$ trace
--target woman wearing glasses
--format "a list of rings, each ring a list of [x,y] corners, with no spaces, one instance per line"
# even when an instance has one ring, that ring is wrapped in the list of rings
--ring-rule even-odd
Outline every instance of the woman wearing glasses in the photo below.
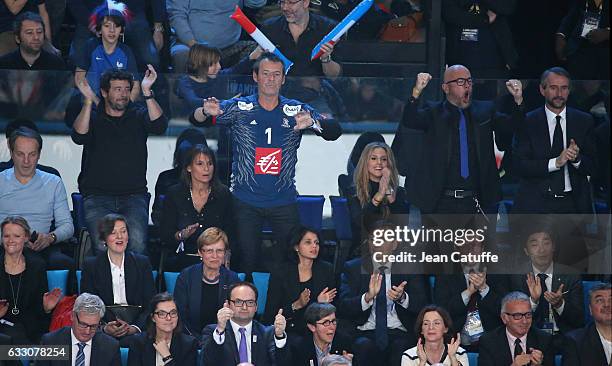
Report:
[[[224,231],[216,227],[209,227],[197,238],[198,253],[202,260],[202,264],[195,264],[184,269],[179,275],[175,286],[174,295],[183,324],[183,331],[199,339],[204,326],[217,322],[217,311],[222,307],[227,296],[227,292],[230,285],[239,281],[237,274],[224,266],[228,245],[228,238]]]
[[[166,366],[175,365],[196,366],[197,352],[199,347],[198,340],[191,336],[182,333],[178,309],[173,297],[169,293],[165,292],[154,296],[150,305],[151,311],[147,319],[146,331],[136,337],[130,348],[128,359],[128,366]]]
[[[57,288],[47,293],[47,279],[44,260],[24,253],[24,246],[30,239],[30,226],[24,218],[17,216],[7,216],[0,225],[2,236],[3,250],[0,254],[0,259],[3,264],[0,271],[0,332],[12,337],[13,344],[30,344],[37,343],[49,324],[50,314],[58,302],[61,296],[61,290]]]
[[[416,346],[404,352],[401,362],[401,366],[418,366],[433,365],[456,366],[465,366],[469,365],[467,352],[459,346],[460,343],[459,334],[453,334],[451,318],[449,314],[444,308],[434,305],[428,305],[421,310],[415,323],[415,331],[419,336]]]
[[[290,339],[309,334],[304,317],[305,308],[313,302],[326,303],[332,303],[337,293],[333,266],[328,262],[318,259],[320,245],[318,234],[313,230],[302,226],[293,231],[290,241],[290,260],[280,265],[271,272],[264,318],[265,323],[272,324],[279,309],[283,309],[283,314],[287,320],[287,332],[291,334]]]
[[[133,337],[128,337],[143,330],[146,322],[147,315],[145,308],[155,293],[151,266],[148,257],[127,250],[129,236],[126,218],[116,214],[108,214],[98,221],[99,239],[105,243],[107,251],[99,253],[96,257],[86,259],[83,266],[81,285],[81,293],[86,292],[97,295],[103,300],[106,305],[129,305],[140,306],[140,310],[135,308],[134,313],[140,313],[132,319],[122,319],[113,316],[112,310],[107,311],[106,320],[110,320],[102,329],[105,333],[118,339],[122,347],[128,347]]]

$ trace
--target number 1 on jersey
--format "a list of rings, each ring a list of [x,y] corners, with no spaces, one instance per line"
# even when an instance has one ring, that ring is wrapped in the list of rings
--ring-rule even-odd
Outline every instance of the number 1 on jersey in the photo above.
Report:
[[[270,126],[269,128],[265,129],[265,133],[267,136],[267,143],[270,144],[271,144],[272,136],[272,131]]]

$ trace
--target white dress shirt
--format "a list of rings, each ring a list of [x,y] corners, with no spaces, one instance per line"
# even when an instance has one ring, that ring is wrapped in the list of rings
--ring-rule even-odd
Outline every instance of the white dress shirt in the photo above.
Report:
[[[506,332],[508,343],[513,361],[515,357],[514,353],[515,345],[515,340],[518,338],[509,333],[509,332],[506,327]],[[527,336],[526,334],[522,337],[520,337],[520,344],[524,353],[527,353],[527,346],[526,342]]]
[[[71,328],[70,334],[71,332],[71,345],[72,349],[71,366],[75,366],[76,360],[77,355],[79,350],[78,343],[82,343],[75,336]],[[92,348],[92,340],[87,341],[89,342],[85,342],[86,345],[83,350],[85,358],[84,366],[89,366],[90,364]]]
[[[543,272],[541,272],[536,268],[532,266],[533,273],[536,278],[539,273],[543,273],[547,276],[545,281],[546,287],[549,291],[556,291],[552,288],[553,280],[553,274],[554,262]],[[553,309],[558,315],[562,314],[564,309],[565,301],[563,301],[561,305],[557,308],[552,307],[549,303],[549,313],[551,316]],[[539,302],[533,302],[530,296],[530,302],[532,311],[536,312],[535,311],[537,307]],[[555,332],[560,330],[559,329],[555,321],[553,315],[550,320],[553,324],[553,329]]]
[[[409,295],[406,291],[405,299],[401,302],[394,302],[387,297],[386,296],[387,306],[387,327],[390,329],[400,329],[404,331],[408,331],[401,322],[397,314],[395,307],[397,303],[405,309],[409,307]],[[369,302],[365,302],[365,294],[362,294],[361,301],[362,311],[364,311],[371,307],[372,309],[366,323],[356,328],[360,330],[372,330],[376,329],[376,297]],[[373,262],[374,273],[378,273],[380,267],[384,265],[386,267],[385,272],[385,283],[387,291],[392,288],[391,279],[391,263],[384,264],[377,262]]]
[[[612,346],[612,341],[607,341],[599,331],[599,329],[597,329],[598,334],[602,343],[606,359],[606,363],[610,365],[611,360]]]
[[[108,250],[107,255],[109,260],[112,279],[113,296],[114,300],[114,304],[127,304],[126,292],[125,281],[125,275],[124,266],[125,254],[123,255],[120,266],[115,265],[111,260]]]
[[[248,325],[242,326],[236,323],[230,319],[229,323],[224,332],[220,336],[214,329],[213,334],[213,338],[218,345],[222,345],[225,340],[225,333],[230,329],[233,331],[235,338],[237,350],[239,350],[241,337],[241,333],[238,331],[241,327],[245,328],[245,334],[247,350],[248,359],[252,364],[251,349],[251,339],[254,344],[259,341],[256,335],[252,337],[252,329],[253,325],[252,321],[247,324]],[[274,337],[276,348],[283,348],[286,343],[287,337],[282,339],[278,339]],[[231,327],[229,326],[231,323]]]
[[[554,134],[554,131],[556,127],[556,118],[557,114],[549,110],[547,106],[544,107],[546,115],[549,133],[550,146],[552,146]],[[559,114],[561,118],[560,124],[562,129],[563,135],[563,149],[567,148],[568,144],[567,139],[567,132],[566,107]],[[569,171],[566,165],[562,167],[564,173],[564,177],[565,187],[564,191],[568,192],[572,190],[571,184],[569,176]],[[556,157],[549,159],[548,167],[548,171],[551,172],[557,171],[561,168],[556,168]],[[575,163],[571,163],[575,168],[579,168],[580,162]]]

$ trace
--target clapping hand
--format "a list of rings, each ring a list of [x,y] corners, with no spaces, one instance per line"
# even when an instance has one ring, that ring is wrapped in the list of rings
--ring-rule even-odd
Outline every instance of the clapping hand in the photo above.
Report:
[[[391,300],[395,302],[401,300],[404,295],[405,291],[404,289],[408,282],[404,281],[397,286],[392,286],[387,292],[387,297]]]
[[[541,281],[539,277],[534,275],[533,273],[528,273],[527,276],[527,280],[526,280],[530,295],[531,299],[534,303],[538,303],[541,295],[542,294]]]
[[[338,291],[334,288],[332,289],[328,289],[328,286],[321,291],[317,298],[317,302],[324,303],[331,303],[335,297]]]
[[[561,284],[557,290],[557,291],[553,292],[549,291],[544,292],[544,297],[553,307],[558,308],[562,305],[564,301],[563,296],[563,292],[564,284]]]
[[[371,275],[369,283],[368,291],[365,295],[365,301],[369,303],[371,301],[377,296],[381,288],[382,284],[382,275],[379,273],[375,273]]]
[[[311,127],[315,122],[311,115],[309,111],[305,111],[303,110],[299,112],[295,115],[296,126],[295,124],[294,129],[295,130],[302,130]]]
[[[311,294],[310,289],[306,288],[300,293],[300,295],[297,300],[293,303],[294,310],[298,310],[304,307],[309,303]]]

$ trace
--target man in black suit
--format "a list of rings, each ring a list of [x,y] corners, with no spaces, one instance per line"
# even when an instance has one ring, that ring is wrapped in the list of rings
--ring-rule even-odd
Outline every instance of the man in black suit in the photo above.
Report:
[[[119,342],[98,330],[100,322],[105,312],[105,306],[103,302],[98,296],[83,292],[75,301],[72,314],[72,326],[63,328],[43,335],[41,339],[41,345],[71,345],[71,351],[67,354],[71,355],[70,361],[52,361],[46,360],[36,362],[38,366],[62,366],[68,363],[77,366],[121,366],[119,347]]]
[[[405,267],[385,259],[385,255],[393,255],[398,246],[398,241],[386,241],[377,244],[372,235],[362,258],[353,259],[345,264],[340,292],[340,310],[343,317],[354,321],[356,337],[352,347],[355,355],[355,362],[361,365],[380,365],[386,357],[393,366],[400,365],[403,352],[416,343],[416,337],[412,331],[419,311],[427,302],[424,276],[409,273],[421,273],[419,269]],[[376,223],[377,228],[391,229],[387,224]]]
[[[602,283],[592,287],[589,296],[590,302],[589,306],[594,322],[581,329],[575,330],[567,334],[567,341],[564,348],[563,361],[563,366],[609,366],[612,361],[611,353],[612,347],[612,288],[610,283]]]
[[[587,176],[593,175],[597,170],[594,150],[595,146],[592,134],[594,121],[589,114],[566,106],[570,90],[570,75],[564,68],[554,67],[543,72],[540,81],[540,91],[545,99],[545,106],[527,113],[523,127],[518,132],[513,151],[514,171],[520,178],[519,188],[513,209],[513,213],[588,213],[592,212],[590,191]]]
[[[478,365],[483,366],[523,366],[528,365],[533,366],[538,365],[553,366],[554,354],[552,349],[550,335],[532,327],[532,315],[529,297],[521,292],[511,292],[502,299],[501,318],[505,325],[483,335],[480,339]]]
[[[257,311],[257,303],[258,293],[256,287],[248,282],[236,282],[229,287],[228,299],[222,308],[217,313],[217,324],[211,324],[202,329],[203,364],[219,366],[234,366],[240,363],[248,363],[260,366],[270,366],[279,364],[279,360],[286,359],[284,354],[287,338],[285,331],[286,321],[280,309],[275,319],[273,327],[267,327],[252,319]],[[250,342],[250,347],[246,344]]]
[[[306,310],[304,316],[308,328],[312,334],[312,337],[304,337],[298,343],[292,344],[290,348],[291,362],[285,365],[308,366],[320,366],[323,358],[331,354],[340,354],[350,359],[354,356],[350,353],[350,340],[336,332],[337,327],[336,308],[332,304],[315,302],[309,305]]]

